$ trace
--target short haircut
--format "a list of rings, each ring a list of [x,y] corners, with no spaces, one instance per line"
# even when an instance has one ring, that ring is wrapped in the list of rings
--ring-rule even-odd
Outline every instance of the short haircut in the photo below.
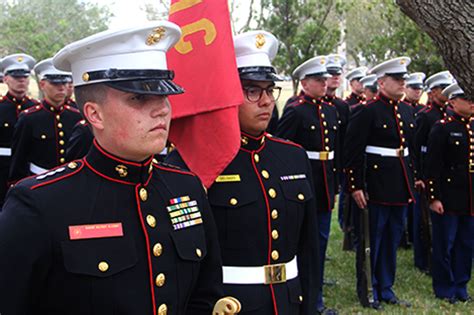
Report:
[[[91,102],[99,104],[103,104],[106,100],[109,87],[102,83],[96,83],[98,84],[93,84],[75,87],[74,90],[76,101],[78,108],[83,115],[83,107],[86,102]]]

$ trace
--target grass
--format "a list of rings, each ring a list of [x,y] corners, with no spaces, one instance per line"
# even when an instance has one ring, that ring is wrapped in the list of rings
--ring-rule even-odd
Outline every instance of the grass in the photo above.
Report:
[[[324,286],[325,306],[338,310],[340,315],[351,314],[375,314],[379,315],[392,314],[424,314],[428,315],[435,314],[474,315],[474,302],[468,303],[458,303],[453,305],[435,298],[431,286],[431,277],[427,276],[416,269],[413,264],[413,250],[399,249],[397,257],[397,270],[394,291],[400,299],[406,300],[412,303],[412,308],[406,308],[384,304],[384,311],[377,311],[362,307],[358,301],[355,289],[355,252],[342,251],[343,234],[340,229],[337,220],[337,212],[333,212],[330,237],[327,253],[331,260],[326,261],[325,278],[338,281],[335,286]],[[470,281],[468,288],[469,295],[474,296],[474,282]]]

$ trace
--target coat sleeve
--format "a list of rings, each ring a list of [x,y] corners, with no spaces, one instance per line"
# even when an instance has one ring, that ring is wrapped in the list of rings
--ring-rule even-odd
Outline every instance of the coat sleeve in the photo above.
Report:
[[[197,282],[190,299],[186,312],[186,314],[193,315],[206,315],[211,314],[215,304],[219,299],[223,297],[223,290],[222,265],[220,249],[218,238],[217,229],[210,207],[203,189],[202,188],[203,211],[202,209],[203,222],[205,230],[206,238],[207,254],[201,263]]]
[[[361,107],[354,111],[350,119],[346,133],[343,150],[344,158],[344,166],[348,175],[348,191],[351,192],[356,190],[365,189],[364,184],[364,171],[365,151],[372,123],[372,116],[370,108],[364,105],[359,105]]]
[[[29,163],[28,159],[29,153],[29,148],[31,148],[31,141],[32,131],[26,115],[22,114],[16,124],[13,136],[12,143],[12,157],[10,167],[9,179],[10,183],[15,183],[20,180],[30,175],[29,168]]]
[[[441,180],[441,172],[445,166],[444,155],[444,149],[447,144],[447,134],[445,131],[446,125],[438,121],[432,128],[428,138],[428,147],[429,149],[427,153],[425,168],[427,198],[429,201],[438,200],[442,198],[440,186]]]
[[[40,292],[45,285],[45,279],[50,263],[51,244],[43,221],[36,209],[37,201],[32,198],[30,189],[26,187],[16,186],[9,190],[3,210],[0,214],[0,258],[0,314],[9,315],[24,315],[36,313],[39,303]]]
[[[319,256],[319,233],[317,220],[316,199],[315,194],[314,197],[307,202],[305,206],[305,218],[302,225],[300,239],[298,247],[298,267],[303,295],[302,311],[301,314],[306,315],[315,314],[317,307],[317,287],[320,282],[320,278],[318,262],[320,261]],[[306,157],[307,170],[306,174],[309,180],[311,186],[311,190],[314,191],[311,168],[309,160]]]

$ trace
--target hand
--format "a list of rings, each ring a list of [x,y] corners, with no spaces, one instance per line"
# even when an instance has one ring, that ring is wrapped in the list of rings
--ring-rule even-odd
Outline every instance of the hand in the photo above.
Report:
[[[367,207],[367,199],[363,190],[359,189],[361,190],[356,190],[352,192],[352,196],[360,209],[363,209]]]
[[[415,188],[419,191],[421,191],[425,189],[425,185],[423,181],[422,180],[418,180],[416,181],[415,182]]]
[[[435,212],[439,214],[443,214],[444,212],[444,208],[442,202],[439,200],[435,200],[430,202],[430,209]]]

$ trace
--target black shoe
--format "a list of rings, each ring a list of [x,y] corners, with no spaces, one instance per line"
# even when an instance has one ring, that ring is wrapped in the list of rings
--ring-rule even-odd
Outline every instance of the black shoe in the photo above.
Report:
[[[370,303],[369,307],[374,309],[375,310],[380,311],[378,310],[383,310],[383,306],[379,301],[375,301],[372,303]]]
[[[471,303],[473,300],[471,296],[465,296],[467,297],[459,298],[458,299],[458,300],[464,303],[467,302],[467,303]]]
[[[456,297],[442,298],[444,297],[436,297],[439,299],[443,301],[453,305],[456,304],[457,304],[458,300]]]
[[[324,279],[323,284],[323,285],[330,286],[335,286],[337,283],[337,281],[332,279]]]
[[[320,315],[338,315],[338,312],[334,309],[332,309],[324,307],[322,308],[317,310],[317,314]]]
[[[397,297],[393,297],[392,299],[387,300],[383,300],[385,303],[393,305],[397,305],[409,308],[409,307],[413,306],[407,301],[398,299]]]

